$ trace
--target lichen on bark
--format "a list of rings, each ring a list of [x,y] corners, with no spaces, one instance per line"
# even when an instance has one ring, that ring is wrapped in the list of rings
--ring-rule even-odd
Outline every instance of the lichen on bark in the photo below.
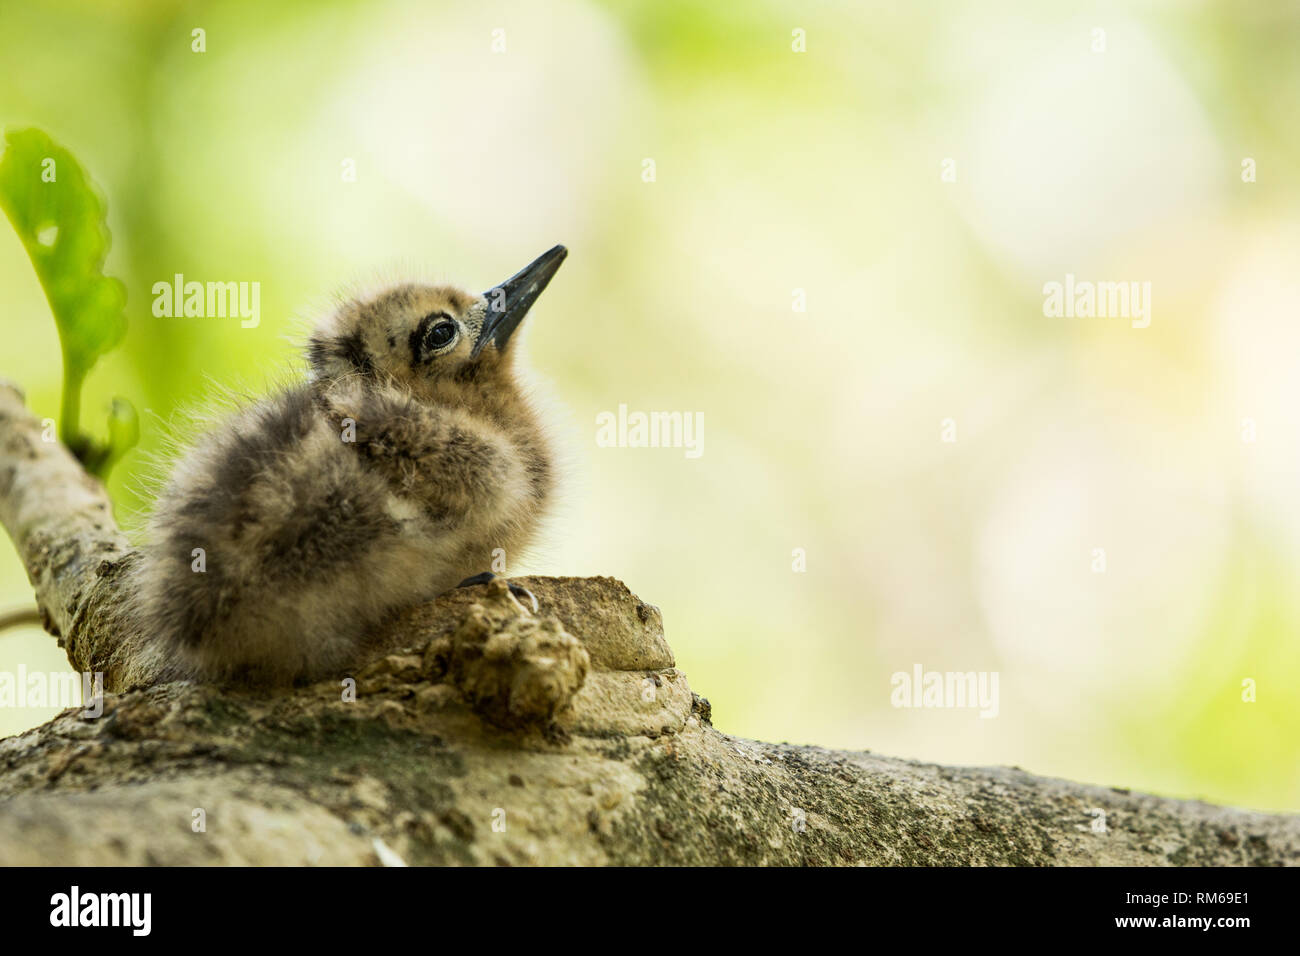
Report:
[[[38,426],[16,391],[0,386],[0,517],[27,565],[44,619],[77,670],[104,670],[110,691],[97,719],[69,709],[42,727],[0,741],[0,864],[392,864],[1273,865],[1300,863],[1300,820],[1054,780],[1002,768],[949,768],[872,755],[743,740],[713,728],[710,703],[693,692],[667,644],[660,613],[613,578],[520,578],[539,601],[536,616],[497,582],[452,592],[402,614],[371,633],[354,666],[333,680],[282,690],[224,688],[167,680],[166,663],[148,659],[119,609],[123,573],[135,554],[113,523],[106,496],[59,445],[40,443]]]

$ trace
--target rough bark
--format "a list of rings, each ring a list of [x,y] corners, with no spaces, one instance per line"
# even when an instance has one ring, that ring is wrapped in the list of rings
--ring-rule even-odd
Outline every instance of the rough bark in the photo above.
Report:
[[[523,578],[540,603],[535,615],[498,583],[451,593],[401,615],[373,634],[354,670],[355,700],[346,678],[278,692],[156,682],[137,656],[116,588],[132,550],[113,522],[107,497],[60,445],[45,442],[17,392],[0,385],[0,517],[28,568],[47,629],[59,636],[75,670],[103,670],[111,692],[96,719],[71,709],[40,728],[0,741],[0,863],[143,864],[1143,864],[1300,864],[1300,817],[1241,811],[1037,777],[1017,770],[949,768],[878,756],[742,740],[713,729],[708,702],[692,693],[664,638],[660,614],[614,579]],[[1093,829],[1098,808],[1105,813],[1105,832]]]

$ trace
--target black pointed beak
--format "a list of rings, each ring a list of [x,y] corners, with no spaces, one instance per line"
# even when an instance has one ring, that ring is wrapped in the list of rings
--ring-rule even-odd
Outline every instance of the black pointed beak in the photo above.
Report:
[[[547,286],[567,255],[567,249],[560,244],[545,253],[508,280],[484,293],[488,304],[481,331],[471,353],[471,358],[476,358],[490,341],[494,341],[499,350],[503,349],[536,300]]]

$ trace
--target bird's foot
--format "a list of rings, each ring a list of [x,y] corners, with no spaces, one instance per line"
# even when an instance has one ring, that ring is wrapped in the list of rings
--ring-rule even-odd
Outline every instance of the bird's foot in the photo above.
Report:
[[[507,580],[507,586],[510,592],[523,603],[526,597],[534,614],[538,613],[539,605],[535,596],[527,588]],[[497,577],[495,573],[488,571],[467,578],[458,584],[457,588],[467,588],[489,583]]]

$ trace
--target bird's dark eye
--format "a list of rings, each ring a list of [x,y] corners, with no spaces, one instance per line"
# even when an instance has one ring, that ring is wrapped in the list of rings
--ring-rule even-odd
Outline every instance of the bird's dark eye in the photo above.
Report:
[[[426,345],[429,350],[438,350],[449,344],[456,337],[456,326],[451,321],[444,321],[436,324],[428,332],[426,338]]]

